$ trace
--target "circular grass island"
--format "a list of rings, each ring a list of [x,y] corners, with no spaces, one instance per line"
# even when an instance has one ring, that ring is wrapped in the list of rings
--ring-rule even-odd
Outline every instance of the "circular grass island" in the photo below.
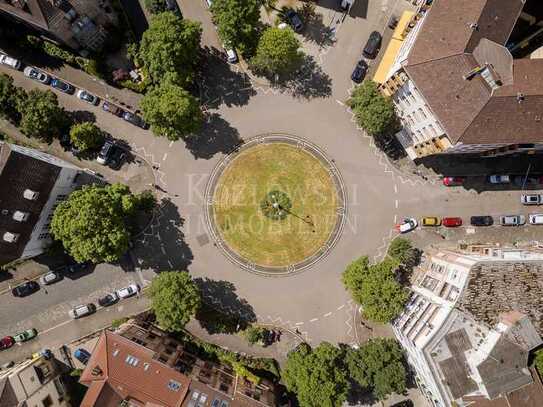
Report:
[[[239,263],[254,271],[279,272],[291,272],[323,255],[331,248],[334,235],[338,233],[338,224],[341,220],[344,203],[343,191],[338,191],[337,170],[329,168],[331,163],[311,149],[306,142],[302,145],[279,139],[272,142],[261,141],[257,143],[246,145],[221,165],[220,173],[216,175],[210,192],[212,197],[208,215],[215,233],[223,248],[229,251]]]

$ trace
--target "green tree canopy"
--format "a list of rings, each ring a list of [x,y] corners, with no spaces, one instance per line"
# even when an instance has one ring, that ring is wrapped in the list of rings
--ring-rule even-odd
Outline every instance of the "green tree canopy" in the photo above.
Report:
[[[106,186],[88,185],[71,193],[67,200],[59,204],[55,210],[51,224],[51,232],[54,238],[61,241],[68,253],[78,262],[90,261],[97,263],[104,261],[116,261],[126,252],[130,238],[129,222],[138,207],[138,198],[131,194],[127,186],[120,184]]]
[[[394,339],[386,338],[370,339],[358,349],[348,348],[346,351],[345,362],[351,378],[360,384],[361,387],[372,393],[378,399],[383,399],[392,393],[402,394],[406,388],[406,373],[404,356],[400,346]]]
[[[389,322],[401,313],[409,295],[408,291],[396,280],[395,271],[399,264],[394,260],[389,259],[371,266],[367,257],[362,257],[351,263],[343,273],[343,282],[350,292],[356,302],[362,306],[362,312],[365,317],[376,322],[385,323]]]
[[[149,28],[144,32],[136,58],[137,62],[142,64],[149,76],[152,83],[157,84],[166,79],[183,86],[191,83],[194,77],[194,69],[198,60],[202,30],[200,23],[180,18],[171,12],[166,12],[155,15],[152,19]]]
[[[223,43],[229,46],[239,50],[244,54],[250,53],[255,47],[258,41],[261,0],[213,0],[211,8],[214,23],[217,25],[218,34]]]
[[[201,304],[201,296],[200,291],[187,272],[181,272],[173,271],[171,272],[163,272],[153,279],[150,288],[151,306],[156,316],[159,325],[167,331],[174,332],[182,330],[191,317],[195,315]]]
[[[281,29],[276,27],[272,27],[265,30],[258,43],[255,56],[251,60],[251,65],[255,71],[273,75],[273,74],[284,75],[292,72],[299,68],[303,60],[303,53],[299,50],[300,46],[300,42],[296,37],[293,30],[290,28]]]
[[[358,124],[371,136],[379,136],[394,130],[397,120],[393,104],[390,98],[383,96],[378,89],[376,83],[370,80],[366,80],[360,85],[356,86],[348,102],[354,113]]]
[[[81,151],[85,151],[99,148],[103,144],[104,140],[104,134],[99,127],[97,127],[94,123],[88,122],[83,122],[85,123],[76,124],[71,127],[70,132],[70,139],[73,145]]]
[[[0,117],[13,121],[17,124],[21,118],[18,109],[18,105],[25,99],[26,95],[24,90],[13,85],[13,78],[5,74],[0,74]]]
[[[301,407],[332,407],[341,406],[346,399],[349,386],[345,369],[342,362],[343,354],[341,350],[326,342],[322,342],[318,347],[313,350],[307,344],[303,343],[294,351],[289,353],[285,367],[281,373],[287,389],[296,393]]]
[[[22,116],[20,127],[21,131],[28,136],[49,139],[54,136],[58,136],[61,130],[68,122],[68,118],[63,108],[59,107],[57,96],[50,90],[43,91],[36,89],[32,89],[28,93],[26,98],[18,103],[18,109]]]
[[[409,266],[413,265],[416,255],[416,250],[408,239],[399,237],[392,241],[388,249],[387,253],[391,258],[395,260],[400,264],[408,265]]]
[[[156,14],[167,11],[167,7],[166,2],[165,0],[144,0],[144,4],[146,9],[152,14]]]
[[[154,134],[160,136],[164,136],[171,140],[176,140],[198,132],[201,128],[203,121],[203,115],[197,99],[184,89],[177,85],[169,83],[164,83],[146,94],[140,104],[145,121],[149,123]]]

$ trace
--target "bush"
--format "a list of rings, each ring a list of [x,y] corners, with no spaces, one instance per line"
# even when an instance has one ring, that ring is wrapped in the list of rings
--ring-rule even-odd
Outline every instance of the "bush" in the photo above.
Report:
[[[145,190],[138,194],[137,197],[138,202],[137,207],[138,210],[141,210],[146,212],[150,211],[155,207],[157,203],[156,198],[152,191],[148,190]]]
[[[103,144],[105,137],[103,132],[94,123],[88,122],[83,122],[85,123],[76,124],[71,127],[70,132],[70,139],[73,145],[82,152],[99,148]]]
[[[543,377],[543,349],[540,349],[535,352],[535,356],[534,363],[537,370],[540,376]]]
[[[244,332],[243,330],[243,334],[247,340],[251,345],[258,343],[263,344],[267,330],[264,328],[256,326],[249,326]]]
[[[129,319],[130,318],[125,317],[118,319],[114,319],[111,324],[111,327],[115,329],[119,328],[122,324],[126,323]]]
[[[134,82],[130,79],[129,79],[118,82],[118,85],[125,88],[141,94],[145,93],[149,85],[148,81],[144,80],[139,82]]]
[[[412,266],[415,260],[416,256],[416,250],[408,239],[404,238],[395,238],[391,243],[389,247],[387,252],[388,256],[402,264],[409,266]]]

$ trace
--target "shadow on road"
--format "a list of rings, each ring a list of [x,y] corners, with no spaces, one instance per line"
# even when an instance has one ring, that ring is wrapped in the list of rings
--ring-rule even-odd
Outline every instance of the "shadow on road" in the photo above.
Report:
[[[200,133],[197,137],[191,138],[186,140],[186,146],[196,159],[200,158],[209,159],[218,153],[229,153],[236,150],[243,142],[239,135],[238,130],[233,127],[217,113],[212,113],[207,115],[206,120]]]
[[[238,72],[235,67],[229,64],[226,60],[226,56],[224,52],[215,48],[205,47],[203,51],[204,54],[202,58],[203,65],[202,72],[203,81],[201,98],[204,105],[209,109],[216,109],[223,104],[229,107],[246,105],[251,97],[257,93],[253,88],[248,75],[243,72]]]
[[[138,266],[143,269],[150,269],[155,272],[159,272],[167,270],[186,270],[188,266],[192,263],[193,257],[192,251],[185,241],[182,229],[185,220],[179,214],[177,206],[171,202],[170,198],[165,198],[161,202],[151,226],[146,229],[139,237],[133,252],[132,250],[133,257]]]
[[[304,3],[302,7],[298,10],[306,26],[306,27],[302,34],[307,40],[316,44],[323,48],[327,48],[334,45],[336,41],[333,29],[325,23],[323,15],[315,11],[315,5],[311,3]]]
[[[251,323],[256,321],[256,315],[251,305],[245,299],[238,297],[234,284],[230,282],[221,280],[220,281],[207,278],[198,278],[194,280],[201,291],[204,304],[199,311],[196,317],[199,321],[202,327],[210,334],[221,333],[234,333],[245,328]]]
[[[312,56],[305,55],[301,68],[295,73],[289,77],[282,79],[274,83],[274,87],[291,94],[293,97],[306,99],[319,98],[324,98],[330,96],[332,91],[332,81],[329,75],[320,67]]]

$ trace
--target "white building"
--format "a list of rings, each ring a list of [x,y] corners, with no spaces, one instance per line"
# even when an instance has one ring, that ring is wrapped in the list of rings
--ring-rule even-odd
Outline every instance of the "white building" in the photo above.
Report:
[[[401,345],[406,349],[409,363],[415,371],[417,383],[431,405],[436,407],[473,405],[478,401],[497,400],[501,403],[511,393],[533,383],[532,375],[527,367],[528,352],[542,343],[539,333],[525,313],[516,311],[517,305],[514,300],[501,304],[492,304],[492,318],[481,317],[490,314],[487,308],[482,312],[472,312],[476,307],[474,298],[486,288],[469,289],[470,285],[482,277],[473,271],[481,264],[492,265],[493,269],[484,272],[491,275],[495,269],[510,265],[513,261],[524,265],[537,264],[541,269],[543,253],[531,250],[478,247],[476,251],[462,253],[445,250],[430,250],[413,284],[411,297],[404,311],[393,323],[393,330]]]
[[[24,147],[0,142],[0,265],[20,259],[32,257],[41,253],[51,241],[49,230],[50,223],[57,204],[64,199],[75,189],[82,170],[71,164],[48,154]]]

